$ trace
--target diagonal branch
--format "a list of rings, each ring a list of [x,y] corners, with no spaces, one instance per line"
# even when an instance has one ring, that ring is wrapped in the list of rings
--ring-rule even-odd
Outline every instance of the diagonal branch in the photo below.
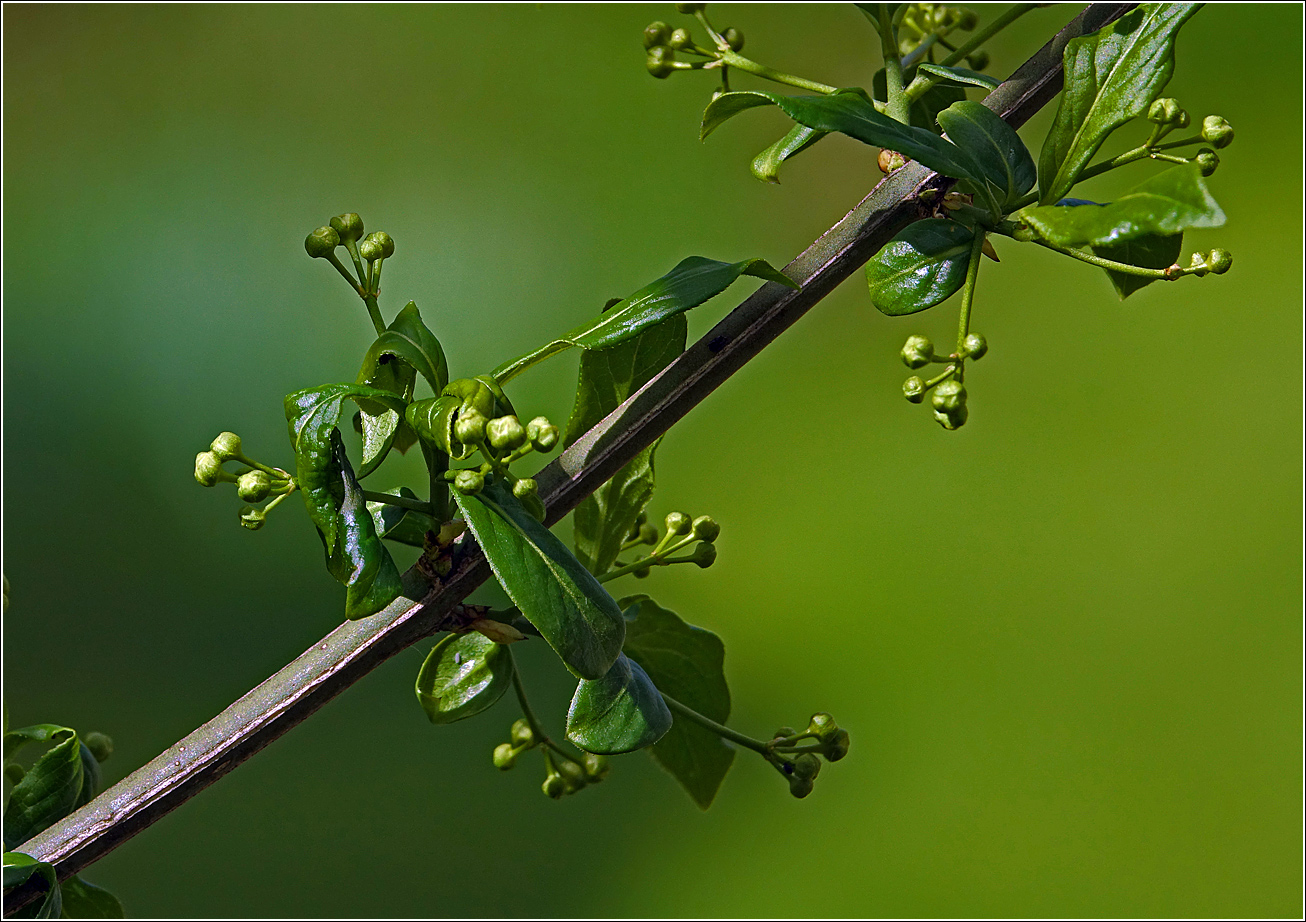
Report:
[[[444,581],[428,592],[411,570],[404,579],[409,595],[368,619],[344,623],[292,662],[203,726],[79,810],[19,847],[23,852],[55,866],[60,878],[76,873],[192,797],[307,717],[397,652],[453,624],[453,609],[491,575],[486,559],[474,545]],[[848,214],[784,269],[802,287],[797,292],[771,282],[761,287],[662,372],[537,475],[551,524],[562,518],[856,270],[905,225],[927,214],[917,199],[925,189],[945,189],[953,182],[912,163],[885,179]],[[1069,24],[984,101],[1014,126],[1019,126],[1055,96],[1062,86],[1062,52],[1068,40],[1095,31],[1130,10],[1134,4],[1094,4]],[[36,897],[36,887],[23,887],[5,895],[6,917]]]

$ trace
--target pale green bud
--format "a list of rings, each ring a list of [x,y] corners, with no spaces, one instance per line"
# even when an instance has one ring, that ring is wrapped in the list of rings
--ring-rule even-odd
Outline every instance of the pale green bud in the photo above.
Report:
[[[963,342],[963,351],[971,360],[977,360],[983,357],[987,353],[988,347],[985,337],[977,333],[970,333],[965,338]]]
[[[1234,132],[1231,126],[1223,117],[1212,115],[1206,117],[1203,121],[1201,134],[1202,138],[1216,148],[1221,149],[1230,145],[1234,138]]]
[[[220,461],[226,461],[238,458],[241,453],[241,438],[233,432],[222,432],[212,441],[210,448]]]
[[[926,390],[924,380],[918,376],[912,376],[905,381],[902,388],[904,396],[909,402],[916,403],[921,403],[924,398]]]
[[[83,741],[98,763],[103,763],[111,757],[114,751],[114,742],[108,735],[98,732],[91,732],[85,736]]]
[[[237,481],[237,492],[240,498],[247,502],[260,502],[268,496],[271,488],[271,478],[266,472],[259,470],[252,470],[240,476]]]
[[[346,242],[359,239],[363,235],[364,227],[361,217],[355,213],[346,213],[332,218],[329,223],[331,228],[335,230],[342,242]]]
[[[720,534],[720,526],[711,516],[701,516],[693,520],[692,527],[693,537],[700,541],[710,543],[714,542]]]
[[[931,362],[935,354],[934,347],[931,341],[926,336],[914,335],[907,339],[900,353],[903,362],[910,368],[915,369],[923,367]]]
[[[500,450],[514,450],[526,442],[526,432],[517,417],[510,415],[491,420],[486,427],[487,438],[491,446]]]
[[[329,256],[340,243],[340,237],[335,229],[327,225],[318,228],[305,238],[305,250],[311,258],[324,258]]]
[[[201,485],[207,487],[213,487],[219,482],[222,471],[222,462],[214,452],[208,451],[197,454],[196,458],[194,475],[197,482]]]

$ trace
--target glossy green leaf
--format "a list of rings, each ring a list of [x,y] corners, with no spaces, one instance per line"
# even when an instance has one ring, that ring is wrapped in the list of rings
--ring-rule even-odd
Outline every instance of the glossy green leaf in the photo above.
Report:
[[[796,124],[784,137],[760,153],[752,162],[750,168],[754,176],[763,181],[771,183],[779,183],[779,169],[783,162],[805,151],[827,135],[827,133]]]
[[[513,662],[507,647],[491,640],[476,631],[459,635],[451,634],[441,639],[431,650],[420,669],[416,682],[416,696],[431,722],[437,724],[452,723],[478,714],[497,702],[512,684]]]
[[[465,460],[475,452],[475,446],[460,443],[454,435],[454,424],[463,399],[452,395],[443,395],[438,397],[419,400],[409,404],[405,412],[405,420],[412,428],[418,437],[456,460]]]
[[[952,141],[967,150],[983,177],[996,192],[997,203],[1006,208],[1034,187],[1037,178],[1036,167],[1028,150],[1014,129],[1003,119],[981,103],[964,100],[953,104],[938,114],[937,120]]]
[[[6,850],[12,850],[74,811],[82,802],[85,778],[80,742],[75,731],[69,728],[57,728],[44,739],[54,744],[36,762],[13,789],[3,817],[3,837]]]
[[[910,102],[908,113],[908,123],[912,126],[937,135],[941,132],[937,125],[937,114],[954,103],[967,98],[965,89],[952,83],[937,83]],[[873,76],[872,85],[875,99],[887,99],[887,80],[884,68],[880,68]],[[904,82],[909,84],[915,72],[911,70],[904,73]]]
[[[1225,216],[1210,194],[1197,164],[1184,164],[1165,171],[1146,180],[1115,201],[1107,204],[1045,205],[1030,206],[1015,213],[1014,219],[1028,226],[1040,237],[1052,243],[1065,247],[1115,245],[1146,236],[1170,236],[1192,228],[1213,228],[1224,224]]]
[[[644,330],[635,337],[610,348],[588,351],[582,356],[575,405],[567,426],[564,441],[569,446],[685,351],[687,325],[684,315],[678,315]],[[628,533],[651,497],[654,489],[653,459],[657,441],[634,458],[600,488],[580,502],[575,510],[573,532],[577,557],[592,573],[603,573],[612,566]]]
[[[412,368],[426,380],[435,394],[439,394],[448,383],[448,373],[445,355],[438,340],[422,321],[415,302],[410,301],[399,313],[384,333],[375,340],[365,357],[358,383],[366,383],[367,377],[378,368],[387,355],[395,358]]]
[[[687,624],[678,615],[656,604],[645,595],[620,600],[628,620],[624,653],[642,667],[661,691],[718,723],[726,724],[730,714],[730,696],[723,669],[724,647],[719,638],[710,631]],[[716,734],[686,719],[679,719],[649,752],[653,759],[674,777],[702,809],[708,809],[733,761],[735,749]]]
[[[976,168],[963,150],[928,129],[904,125],[878,112],[863,91],[842,91],[833,95],[816,97],[793,97],[761,91],[744,91],[723,94],[715,99],[705,111],[701,136],[705,137],[727,119],[745,109],[770,103],[778,106],[795,121],[804,126],[826,132],[840,132],[868,144],[897,151],[944,175],[961,178],[976,178]]]
[[[73,874],[62,883],[62,917],[72,919],[125,918],[125,910],[121,903],[112,893]]]
[[[310,517],[321,533],[328,548],[335,544],[340,486],[338,477],[332,471],[334,451],[333,438],[346,399],[380,405],[402,414],[404,410],[403,399],[391,392],[357,384],[330,384],[298,391],[286,396],[284,404],[290,439],[295,454],[297,470],[296,479],[303,494]]]
[[[54,867],[48,863],[39,861],[26,854],[7,851],[3,853],[3,885],[5,890],[24,884],[34,875],[38,875],[44,879],[46,886],[46,895],[40,903],[33,903],[9,917],[20,918],[55,919],[62,917],[62,892]]]
[[[923,62],[917,65],[917,70],[942,78],[944,83],[959,86],[974,86],[992,90],[999,85],[1000,81],[988,75],[970,69],[944,66]]]
[[[453,493],[464,518],[484,552],[497,579],[517,607],[558,654],[571,672],[581,678],[596,679],[605,676],[620,652],[626,624],[614,600],[556,536],[528,514],[502,485],[495,482],[473,497]]]
[[[1049,205],[1066,196],[1110,132],[1131,119],[1143,115],[1170,79],[1174,66],[1174,41],[1179,28],[1202,5],[1191,3],[1144,3],[1095,34],[1071,40],[1064,50],[1065,87],[1057,114],[1043,146],[1038,167],[1041,204]]]
[[[328,572],[346,587],[345,615],[352,620],[375,614],[404,592],[401,576],[389,552],[383,545],[359,484],[353,474],[338,431],[333,429],[330,441],[333,449],[330,462],[323,474],[324,488],[330,496],[335,510],[332,521],[334,536],[330,543],[320,527],[318,533],[323,542]]]
[[[891,316],[905,315],[929,308],[945,300],[964,284],[969,261],[973,235],[971,229],[951,220],[930,218],[910,224],[881,249],[866,265],[866,276],[872,300],[880,311]]]
[[[1146,268],[1163,269],[1177,262],[1181,254],[1183,237],[1182,233],[1171,235],[1147,235],[1115,245],[1093,246],[1093,252],[1098,256],[1115,261]],[[1157,280],[1111,270],[1105,270],[1121,300]]]
[[[583,680],[578,685],[570,706],[567,719],[567,738],[581,749],[598,754],[616,754],[634,751],[654,744],[673,726],[672,716],[656,687],[644,670],[625,655],[620,655],[605,676],[595,680]]]
[[[367,508],[372,516],[377,534],[383,538],[412,546],[421,548],[425,546],[425,535],[427,531],[439,531],[440,525],[433,516],[419,511],[385,503],[368,501]],[[407,487],[402,487],[397,490],[384,491],[391,494],[414,500],[420,500],[416,493]]]

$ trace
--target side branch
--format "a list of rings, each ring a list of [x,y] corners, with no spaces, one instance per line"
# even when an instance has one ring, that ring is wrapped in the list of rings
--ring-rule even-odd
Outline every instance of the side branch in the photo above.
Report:
[[[209,722],[73,814],[20,846],[20,850],[56,867],[60,879],[76,873],[192,797],[303,720],[391,656],[450,625],[454,608],[491,575],[480,549],[471,544],[446,580],[429,590],[412,571],[405,575],[405,595],[379,614],[342,625]],[[783,270],[802,286],[798,292],[769,282],[741,304],[681,356],[537,475],[550,524],[559,520],[758,353],[878,251],[901,227],[927,214],[917,199],[927,189],[944,190],[953,182],[912,163],[889,176],[844,217]],[[1094,4],[1066,27],[985,100],[985,104],[1018,127],[1056,95],[1061,87],[1062,52],[1068,40],[1097,30],[1127,12],[1134,4]],[[4,914],[9,916],[38,895],[34,887],[23,887],[5,895]]]

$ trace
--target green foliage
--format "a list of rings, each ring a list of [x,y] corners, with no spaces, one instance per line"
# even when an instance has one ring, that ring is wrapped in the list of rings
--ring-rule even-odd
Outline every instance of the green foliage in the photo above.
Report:
[[[125,910],[121,903],[112,893],[85,880],[76,875],[72,875],[62,883],[62,917],[72,919],[125,918]]]
[[[512,684],[514,664],[505,646],[475,632],[459,635],[451,634],[441,639],[432,649],[424,661],[416,681],[416,695],[431,722],[437,724],[452,723],[478,714],[496,703]]]
[[[90,800],[99,781],[98,766],[88,775],[86,763],[96,764],[94,758],[85,748],[73,729],[52,724],[42,724],[5,733],[4,745],[6,760],[28,743],[37,742],[51,743],[50,747],[13,788],[4,810],[3,829],[5,849],[13,850]]]
[[[982,177],[998,207],[998,215],[1004,213],[1034,187],[1037,179],[1036,168],[1029,152],[1015,131],[1001,118],[988,108],[976,102],[959,101],[938,114],[937,121],[952,141],[965,149],[975,165],[975,172]]]
[[[24,909],[22,916],[40,919],[57,919],[62,917],[62,892],[54,867],[45,862],[40,862],[28,855],[21,853],[5,851],[3,858],[3,885],[5,890],[23,885],[34,876],[39,876],[44,880],[46,888],[44,897],[40,903],[33,903]]]
[[[909,225],[887,244],[866,265],[866,277],[873,303],[882,312],[891,316],[900,316],[924,310],[944,301],[959,289],[965,281],[974,237],[974,231],[954,221],[942,219],[927,219]]]
[[[810,148],[829,133],[795,124],[784,137],[757,155],[750,165],[750,169],[757,178],[766,182],[779,183],[779,170],[782,163]]]
[[[641,667],[624,655],[620,655],[607,673],[599,680],[586,680],[579,682],[567,715],[567,738],[581,748],[596,754],[619,754],[644,748],[657,742],[672,726],[671,714],[652,681]]]

